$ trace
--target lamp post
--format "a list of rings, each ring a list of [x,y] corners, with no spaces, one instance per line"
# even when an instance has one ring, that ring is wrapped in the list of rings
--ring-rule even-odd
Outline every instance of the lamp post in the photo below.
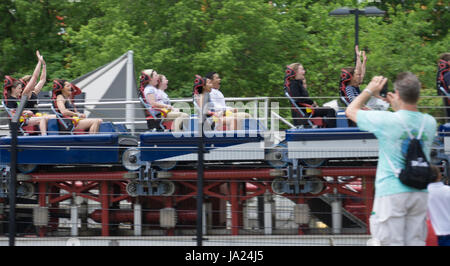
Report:
[[[331,16],[335,16],[339,17],[353,15],[355,16],[355,46],[360,44],[359,43],[359,17],[360,15],[367,16],[384,16],[385,12],[385,11],[381,10],[376,7],[372,6],[370,6],[363,9],[353,8],[349,8],[345,7],[336,9],[330,12],[329,15]]]

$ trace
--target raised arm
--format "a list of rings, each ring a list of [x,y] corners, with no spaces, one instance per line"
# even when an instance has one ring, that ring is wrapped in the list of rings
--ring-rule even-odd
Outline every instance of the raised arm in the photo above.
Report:
[[[387,81],[387,79],[382,76],[375,76],[363,91],[363,92],[354,99],[347,108],[345,112],[346,116],[350,119],[355,122],[357,122],[357,112],[363,109],[364,106],[371,96],[378,96],[384,85]]]
[[[357,44],[355,47],[356,58],[355,69],[355,73],[362,73],[362,69],[361,56],[361,51],[360,53],[359,48]]]
[[[364,79],[366,71],[366,67],[367,57],[365,51],[362,51],[363,61],[362,60],[361,71],[361,79],[360,83],[362,83]]]
[[[45,61],[42,56],[42,62],[41,60],[42,66],[42,70],[39,82],[37,84],[34,89],[34,93],[37,95],[39,94],[46,81],[46,65]]]
[[[22,95],[27,95],[29,98],[35,87],[38,76],[39,75],[41,66],[43,59],[39,52],[40,51],[36,51],[36,54],[39,60],[36,66],[32,76],[30,80],[27,84],[27,85],[24,89]]]

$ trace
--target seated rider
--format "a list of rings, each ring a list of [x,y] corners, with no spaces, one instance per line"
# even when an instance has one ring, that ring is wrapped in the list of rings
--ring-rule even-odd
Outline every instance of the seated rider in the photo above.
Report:
[[[54,80],[53,87],[54,99],[56,102],[56,107],[58,112],[62,114],[65,118],[64,120],[68,127],[63,130],[71,130],[73,126],[75,131],[76,130],[84,131],[88,130],[90,134],[94,134],[99,132],[99,128],[103,120],[98,118],[86,118],[86,114],[78,112],[73,102],[74,96],[81,93],[81,91],[79,88],[67,81],[62,79]]]
[[[341,73],[339,85],[341,101],[347,106],[361,93],[359,86],[362,84],[363,79],[365,75],[367,58],[365,52],[366,51],[359,51],[357,46],[355,46],[356,58],[356,63],[355,67],[348,67],[341,69]],[[361,63],[361,54],[364,60]]]
[[[23,95],[27,95],[30,100],[34,88],[38,87],[40,90],[45,82],[45,72],[41,78],[40,82],[36,85],[37,78],[39,74],[42,64],[45,63],[42,57],[37,50],[36,54],[39,60],[34,71],[32,76],[28,80],[28,82],[24,82],[23,80],[17,80],[9,76],[5,76],[4,87],[4,99],[5,107],[12,111],[8,111],[11,118],[20,103],[21,99]],[[20,119],[22,126],[35,126],[39,125],[42,134],[46,134],[47,124],[47,120],[35,115],[33,111],[29,110],[30,105],[26,104],[22,112]]]
[[[211,127],[215,129],[223,129],[222,125],[226,122],[223,121],[224,117],[222,114],[218,115],[214,110],[213,105],[209,96],[212,88],[212,80],[210,79],[204,78],[198,75],[195,75],[195,79],[193,89],[193,99],[195,108],[198,113],[202,113],[206,115],[206,116],[210,118],[206,120]]]
[[[165,75],[159,73],[159,76],[155,98],[155,102],[152,102],[163,109],[163,113],[167,113],[163,121],[173,121],[172,130],[176,131],[180,131],[184,128],[187,128],[188,118],[189,120],[189,115],[183,112],[180,112],[179,109],[175,108],[171,105],[170,99],[165,91],[168,86],[168,80]]]
[[[38,95],[40,92],[46,81],[46,64],[44,60],[42,60],[42,70],[40,80],[34,88],[29,99],[28,100],[24,108],[24,109],[32,111],[34,116],[38,119],[44,120],[40,125],[41,135],[47,135],[47,124],[49,119],[56,118],[56,115],[52,115],[45,113],[43,114],[38,112],[37,103],[38,105]],[[24,88],[31,78],[31,75],[26,75],[19,80],[24,84]]]
[[[307,120],[309,116],[314,117],[322,117],[326,127],[336,127],[336,112],[334,109],[327,107],[319,107],[316,102],[310,99],[307,89],[305,74],[306,72],[302,64],[298,63],[293,63],[287,66],[284,87],[285,90],[299,107],[293,106],[291,110],[292,114],[293,122],[296,127],[307,125]]]
[[[220,90],[221,82],[221,78],[217,72],[210,72],[206,74],[205,78],[211,80],[212,84],[210,95],[209,95],[211,103],[212,103],[214,112],[219,116],[224,116],[223,120],[226,124],[226,128],[231,130],[235,129],[239,129],[242,125],[241,120],[251,118],[249,114],[244,112],[240,112],[235,108],[227,106],[226,107],[225,98],[223,94]]]
[[[168,81],[164,75],[165,81],[161,82],[159,73],[152,69],[148,69],[141,71],[139,92],[145,105],[148,105],[145,111],[148,117],[152,117],[152,119],[148,119],[147,122],[148,128],[151,129],[160,127],[160,118],[164,121],[174,121],[171,129],[177,131],[181,130],[183,126],[183,122],[188,115],[180,112],[170,104],[170,100],[164,91],[167,87]],[[164,90],[159,89],[159,85]],[[172,112],[174,112],[171,115],[167,115]],[[166,127],[170,125],[163,125]],[[176,118],[180,117],[180,119]]]

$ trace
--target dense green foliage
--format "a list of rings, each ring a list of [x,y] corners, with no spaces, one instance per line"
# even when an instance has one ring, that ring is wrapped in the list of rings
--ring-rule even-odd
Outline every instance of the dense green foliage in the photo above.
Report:
[[[418,75],[423,83],[424,95],[435,95],[436,60],[439,53],[448,52],[450,40],[447,29],[450,22],[448,5],[442,0],[408,1],[364,1],[340,0],[336,1],[320,0],[281,0],[277,1],[249,0],[87,0],[2,0],[0,4],[0,75],[20,76],[31,72],[35,65],[34,50],[39,49],[48,63],[48,80],[55,78],[74,79],[116,58],[129,50],[134,50],[136,74],[144,68],[154,68],[168,77],[171,98],[191,96],[193,78],[195,74],[204,74],[213,70],[222,75],[222,89],[226,96],[264,96],[281,97],[285,65],[294,62],[301,62],[306,68],[310,95],[337,97],[340,68],[353,65],[354,55],[354,17],[339,18],[328,16],[329,12],[341,6],[360,7],[374,5],[388,12],[385,17],[360,17],[360,47],[368,49],[367,83],[373,75],[380,74],[392,79],[400,71],[408,70]],[[422,106],[441,106],[441,101],[437,98],[424,98]],[[437,115],[437,110],[426,109]]]

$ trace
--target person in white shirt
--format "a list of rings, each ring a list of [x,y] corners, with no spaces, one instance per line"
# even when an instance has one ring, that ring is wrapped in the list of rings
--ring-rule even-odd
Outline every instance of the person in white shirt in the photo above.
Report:
[[[165,91],[168,86],[168,80],[164,74],[160,74],[156,92],[156,103],[164,107],[162,108],[167,111],[165,119],[167,121],[173,121],[172,130],[176,131],[180,131],[187,127],[188,119],[189,119],[189,115],[183,112],[178,109],[173,107],[170,102],[170,99]]]
[[[146,69],[141,72],[141,86],[140,90],[143,91],[143,96],[146,102],[150,107],[156,114],[157,116],[161,115],[164,120],[169,121],[173,120],[180,116],[186,117],[188,114],[176,114],[180,112],[173,108],[167,95],[164,91],[167,87],[168,81],[166,77],[162,85],[161,82],[161,76],[155,70],[151,69]],[[173,123],[171,129],[175,131],[181,130],[184,121],[177,121],[177,123]],[[168,114],[173,111],[175,112],[168,118]],[[163,88],[162,92],[157,86],[161,86]]]
[[[214,112],[219,116],[223,116],[223,120],[226,124],[226,128],[230,130],[240,129],[243,119],[250,118],[250,115],[244,112],[240,112],[235,108],[230,107],[226,106],[224,94],[220,90],[221,80],[219,74],[216,72],[210,72],[204,76],[205,78],[211,80],[212,86],[211,91],[209,94],[210,101],[214,107]]]
[[[156,100],[156,95],[157,89],[156,87],[159,81],[159,76],[158,74],[155,70],[151,69],[147,69],[142,71],[141,82],[141,89],[143,85],[144,87],[145,85],[143,93],[145,100],[152,108],[164,108],[164,106],[158,104]]]
[[[429,184],[427,188],[428,190],[428,212],[431,223],[436,234],[438,239],[438,246],[450,246],[450,185],[445,185],[442,179],[442,175],[437,167],[433,167],[433,169],[437,174],[437,178],[435,182]]]

